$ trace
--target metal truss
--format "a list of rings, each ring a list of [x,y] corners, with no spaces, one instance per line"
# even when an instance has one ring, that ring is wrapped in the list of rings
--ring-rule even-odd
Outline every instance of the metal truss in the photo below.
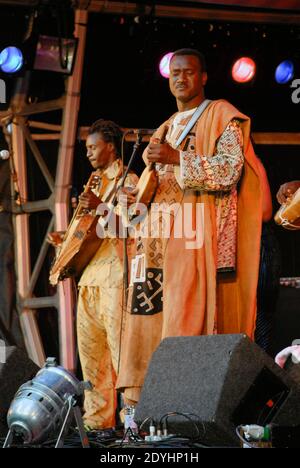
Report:
[[[15,242],[15,264],[17,280],[17,306],[26,346],[29,357],[40,366],[45,362],[45,356],[36,318],[35,310],[53,306],[58,309],[59,323],[60,363],[67,369],[75,370],[75,351],[74,302],[71,280],[67,280],[58,285],[56,294],[48,297],[34,297],[34,290],[40,275],[48,251],[47,234],[53,230],[65,231],[69,222],[69,203],[74,151],[77,132],[77,123],[80,100],[80,94],[88,15],[88,11],[77,9],[75,13],[75,35],[78,39],[78,45],[75,65],[73,73],[67,80],[66,93],[63,97],[50,101],[26,105],[28,77],[20,78],[8,111],[0,112],[0,121],[11,150],[12,189],[17,202],[13,207],[13,215]],[[45,211],[51,212],[51,218],[35,264],[31,266],[30,236],[29,221],[30,213]],[[49,189],[50,195],[46,200],[28,201],[27,148],[30,149]],[[38,140],[48,141],[55,140],[59,143],[57,166],[55,180],[52,176],[38,146]],[[62,121],[57,124],[53,124],[31,120],[31,115],[62,110]],[[34,128],[44,131],[44,133],[31,133]]]
[[[204,20],[230,22],[257,23],[272,24],[300,24],[300,15],[299,11],[286,10],[274,11],[268,7],[264,11],[257,9],[243,9],[236,5],[204,4],[196,0],[188,2],[184,0],[173,2],[166,2],[160,1],[150,2],[139,1],[93,0],[74,0],[74,3],[93,12],[112,14],[152,16],[158,17],[177,18],[184,20],[192,19],[197,20]]]

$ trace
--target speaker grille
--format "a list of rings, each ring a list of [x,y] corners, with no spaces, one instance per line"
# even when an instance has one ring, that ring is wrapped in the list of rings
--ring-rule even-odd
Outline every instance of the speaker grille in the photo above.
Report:
[[[151,360],[139,403],[136,408],[135,419],[139,424],[150,416],[157,422],[167,413],[193,413],[193,423],[186,417],[175,415],[169,417],[170,431],[193,437],[200,431],[202,441],[210,444],[225,445],[238,445],[239,441],[235,433],[235,428],[238,424],[265,423],[282,420],[284,424],[296,423],[300,424],[300,387],[290,378],[288,374],[277,366],[270,357],[244,335],[215,335],[207,336],[165,338],[157,349]],[[291,413],[290,406],[294,405]],[[197,432],[195,423],[199,427]]]

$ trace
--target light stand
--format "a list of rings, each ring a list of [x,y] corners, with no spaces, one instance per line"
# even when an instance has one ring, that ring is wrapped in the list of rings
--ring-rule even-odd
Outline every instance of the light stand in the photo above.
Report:
[[[57,365],[54,358],[48,358],[44,366],[36,375],[32,380],[22,385],[17,392],[11,404],[8,412],[7,419],[9,430],[3,448],[11,447],[15,434],[22,437],[24,444],[39,444],[57,437],[55,448],[63,447],[64,442],[64,438],[68,431],[74,416],[77,424],[81,441],[83,448],[89,448],[89,442],[83,424],[81,413],[78,404],[78,399],[83,393],[85,389],[91,389],[91,382],[80,382],[72,373]]]
[[[64,444],[64,437],[68,432],[74,416],[78,429],[83,449],[84,448],[90,448],[88,438],[84,428],[83,422],[77,399],[75,395],[69,395],[66,401],[68,408],[68,410],[60,432],[56,443],[55,448],[62,448]]]

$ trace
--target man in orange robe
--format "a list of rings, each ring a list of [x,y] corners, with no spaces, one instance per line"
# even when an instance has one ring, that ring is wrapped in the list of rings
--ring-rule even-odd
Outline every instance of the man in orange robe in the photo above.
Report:
[[[177,149],[175,142],[196,109],[204,100],[204,88],[207,78],[204,56],[194,49],[181,49],[173,54],[170,65],[170,89],[176,99],[178,112],[158,128],[145,151],[144,157],[148,163],[155,163],[159,178],[159,184],[153,202],[174,208],[171,214],[171,231],[169,237],[148,235],[144,231],[146,220],[141,223],[141,234],[137,239],[136,256],[133,260],[126,327],[121,355],[121,366],[117,385],[124,393],[125,402],[137,403],[152,353],[163,338],[170,336],[187,336],[220,333],[244,333],[253,338],[256,318],[256,291],[257,287],[262,216],[262,196],[256,157],[250,141],[250,119],[224,100],[212,101]],[[162,215],[154,216],[151,204],[151,224],[163,225]],[[178,235],[179,224],[184,224],[183,235]],[[167,128],[166,142],[159,141]],[[132,194],[128,194],[129,202],[135,201]],[[187,219],[191,228],[185,231]]]

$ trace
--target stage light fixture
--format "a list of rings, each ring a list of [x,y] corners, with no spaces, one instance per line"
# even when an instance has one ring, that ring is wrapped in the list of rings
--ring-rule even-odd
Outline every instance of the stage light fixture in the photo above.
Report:
[[[18,48],[14,46],[10,46],[5,48],[0,52],[0,68],[2,72],[10,74],[16,73],[18,71],[22,68],[24,61],[22,51]]]
[[[62,367],[56,364],[55,358],[48,358],[43,368],[38,372],[34,378],[21,386],[14,397],[9,409],[7,416],[7,421],[9,429],[3,448],[10,447],[15,434],[23,440],[24,444],[40,444],[54,438],[58,437],[55,447],[62,447],[64,437],[68,430],[72,420],[72,416],[75,416],[83,447],[89,447],[87,438],[85,433],[80,411],[77,405],[77,398],[83,394],[84,389],[91,389],[91,384],[88,382],[81,382],[71,373]]]
[[[168,52],[170,53],[165,54],[160,61],[159,66],[159,70],[161,75],[165,78],[169,78],[170,72],[170,61],[173,55],[173,52]]]
[[[34,62],[34,70],[41,70],[52,71],[66,74],[70,74],[72,73],[75,60],[77,45],[77,39],[73,38],[61,38],[43,35],[39,35]]]
[[[256,66],[254,60],[249,57],[241,57],[241,58],[237,60],[234,64],[232,68],[232,77],[236,82],[243,83],[249,82],[254,77],[256,70]]]
[[[294,65],[292,61],[290,60],[285,60],[280,63],[276,68],[275,73],[275,79],[278,84],[285,84],[289,82],[294,76]]]

